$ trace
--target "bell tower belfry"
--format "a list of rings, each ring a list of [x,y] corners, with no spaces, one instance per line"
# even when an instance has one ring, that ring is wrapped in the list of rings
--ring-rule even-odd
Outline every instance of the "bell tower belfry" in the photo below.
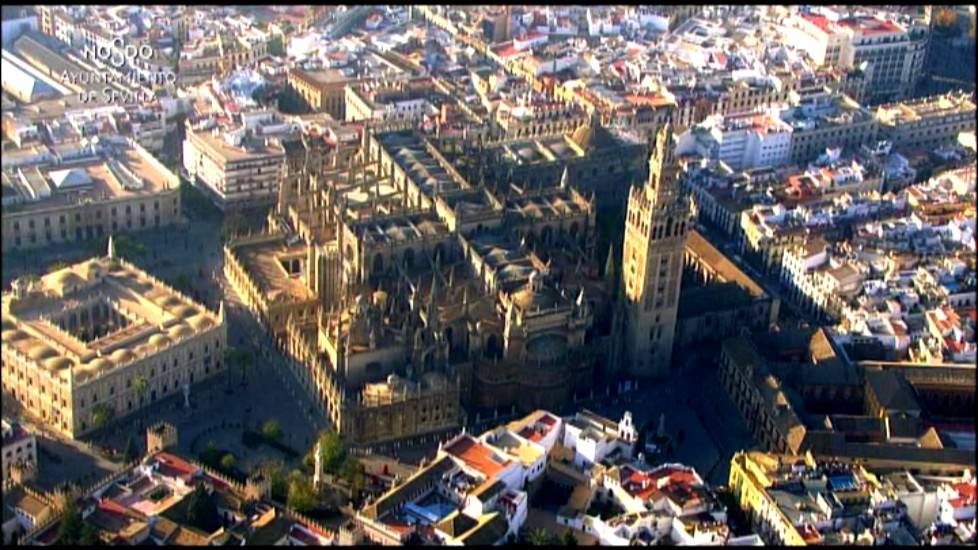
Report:
[[[662,377],[669,373],[683,266],[685,239],[689,222],[689,202],[677,179],[678,166],[674,158],[674,146],[671,125],[667,124],[659,130],[649,162],[649,176],[644,186],[631,188],[627,208],[622,263],[621,316],[622,356],[615,362],[630,375],[640,377]]]

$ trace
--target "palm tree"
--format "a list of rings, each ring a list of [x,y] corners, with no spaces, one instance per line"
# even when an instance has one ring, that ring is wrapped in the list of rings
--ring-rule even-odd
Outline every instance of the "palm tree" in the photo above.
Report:
[[[110,422],[114,414],[114,409],[103,403],[97,403],[92,409],[92,424],[94,430],[99,430]]]
[[[231,367],[237,360],[237,348],[228,345],[224,350],[224,362],[227,374],[227,380],[228,384],[227,388],[229,394],[231,391]]]
[[[133,391],[139,399],[139,404],[141,408],[143,402],[143,398],[149,386],[148,382],[144,376],[140,375],[135,378],[133,382]]]
[[[232,365],[236,365],[240,368],[242,375],[241,386],[246,385],[246,375],[247,371],[253,364],[253,356],[250,354],[238,348],[230,346],[225,349],[225,362],[229,370]]]
[[[138,397],[140,409],[138,415],[141,428],[142,425],[142,417],[145,411],[142,411],[143,399],[149,387],[147,379],[144,376],[140,375],[133,380],[133,392]]]
[[[544,529],[538,528],[528,532],[527,541],[530,545],[537,546],[542,546],[549,545],[551,541],[551,535]]]
[[[240,352],[239,362],[239,366],[241,370],[242,374],[242,380],[241,385],[246,387],[247,383],[247,373],[254,364],[254,360],[253,355],[244,352]]]

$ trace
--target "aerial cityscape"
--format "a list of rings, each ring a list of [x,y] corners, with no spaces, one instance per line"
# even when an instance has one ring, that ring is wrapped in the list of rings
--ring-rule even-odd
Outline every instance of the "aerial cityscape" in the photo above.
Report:
[[[974,5],[694,5],[6,6],[2,6],[2,536],[6,545],[542,545],[561,546],[976,545],[976,53]]]

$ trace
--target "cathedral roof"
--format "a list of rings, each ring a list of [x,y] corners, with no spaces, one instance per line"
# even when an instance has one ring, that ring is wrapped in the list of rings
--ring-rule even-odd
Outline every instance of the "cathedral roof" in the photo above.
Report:
[[[512,302],[523,311],[545,310],[555,308],[561,304],[562,298],[559,293],[553,289],[538,283],[533,283],[534,276],[531,274],[531,281],[512,295]]]
[[[571,138],[582,150],[586,151],[609,148],[618,146],[618,141],[610,131],[605,128],[597,121],[593,121],[581,126],[574,131]]]

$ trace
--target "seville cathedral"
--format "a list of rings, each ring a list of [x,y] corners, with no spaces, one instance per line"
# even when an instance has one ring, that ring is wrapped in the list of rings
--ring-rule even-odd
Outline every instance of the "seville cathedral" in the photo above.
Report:
[[[471,183],[461,172],[472,168],[458,140],[430,138],[406,128],[367,128],[360,139],[329,148],[315,131],[285,144],[288,171],[264,233],[236,236],[225,248],[227,277],[289,356],[296,375],[347,442],[367,444],[458,427],[466,411],[557,409],[617,376],[664,375],[668,360],[653,368],[618,368],[636,363],[624,357],[608,362],[612,350],[627,354],[648,353],[643,347],[621,346],[618,325],[645,330],[644,321],[616,319],[617,292],[631,298],[632,286],[620,285],[614,245],[598,251],[597,195],[613,196],[623,207],[629,185],[622,174],[635,172],[619,154],[620,167],[601,166],[601,173],[620,173],[602,183],[600,178],[573,185],[574,174],[591,174],[586,153],[615,138],[594,118],[572,132],[534,138],[581,153],[558,174],[528,182]],[[655,153],[653,171],[662,192],[675,204],[658,207],[675,213],[676,236],[667,238],[670,259],[668,304],[662,306],[663,347],[676,328],[676,299],[683,258],[683,196],[673,186],[672,154]],[[625,250],[659,245],[627,232]],[[486,154],[495,159],[508,143],[482,143]],[[664,130],[655,144],[661,149],[671,143],[671,132]],[[607,163],[603,152],[592,161]]]

